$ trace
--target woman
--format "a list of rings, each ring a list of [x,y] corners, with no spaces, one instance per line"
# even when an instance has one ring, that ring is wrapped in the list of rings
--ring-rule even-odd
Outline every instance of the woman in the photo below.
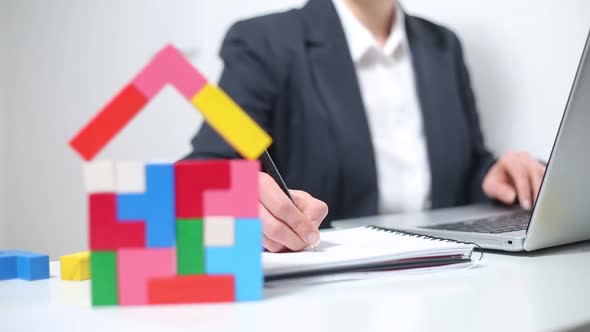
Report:
[[[264,227],[264,247],[271,251],[300,250],[319,241],[318,226],[329,227],[329,220],[461,205],[495,199],[510,205],[518,200],[523,208],[530,209],[538,191],[545,167],[525,153],[508,153],[497,160],[485,147],[468,74],[458,39],[451,31],[425,20],[405,14],[396,0],[310,0],[303,8],[255,18],[237,23],[229,30],[220,52],[225,65],[219,85],[273,137],[274,142],[269,151],[290,188],[302,189],[292,192],[295,202],[294,206],[267,174],[260,173],[260,209]],[[194,150],[187,158],[232,158],[238,155],[205,123],[192,141]]]

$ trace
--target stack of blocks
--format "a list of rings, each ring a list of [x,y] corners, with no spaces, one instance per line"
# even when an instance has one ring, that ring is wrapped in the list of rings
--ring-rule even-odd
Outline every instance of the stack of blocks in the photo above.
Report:
[[[258,217],[257,181],[259,166],[258,161],[236,160],[216,160],[212,161],[185,161],[172,164],[156,163],[97,161],[84,166],[89,208],[91,264],[93,305],[117,304],[126,305],[256,300],[261,298],[263,278],[261,265],[262,239],[261,223]]]
[[[262,228],[258,213],[258,179],[259,163],[255,160],[271,143],[270,137],[234,102],[219,88],[207,83],[203,76],[172,46],[167,46],[71,140],[70,144],[87,162],[84,166],[85,187],[88,195],[90,258],[93,305],[134,305],[258,300],[262,298],[263,274],[261,259],[262,251]],[[174,163],[148,163],[136,161],[91,161],[95,156],[139,111],[166,84],[171,84],[201,112],[208,123],[239,153],[248,160],[183,161]]]

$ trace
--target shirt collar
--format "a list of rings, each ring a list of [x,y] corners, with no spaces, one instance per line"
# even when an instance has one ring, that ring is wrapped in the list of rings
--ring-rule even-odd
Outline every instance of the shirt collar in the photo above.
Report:
[[[405,26],[405,15],[399,6],[396,12],[396,16],[395,23],[392,25],[390,33],[383,47],[380,47],[369,31],[354,15],[346,5],[343,0],[332,0],[341,22],[347,41],[353,62],[358,63],[364,55],[372,48],[380,50],[387,56],[392,56],[398,48],[407,46],[407,36]]]

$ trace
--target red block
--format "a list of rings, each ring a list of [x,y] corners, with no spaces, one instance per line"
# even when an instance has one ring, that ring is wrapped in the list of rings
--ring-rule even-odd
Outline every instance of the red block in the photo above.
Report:
[[[89,232],[90,236],[89,241],[91,250],[114,250],[122,248],[144,248],[146,240],[145,223],[142,221],[126,221],[122,222],[117,220],[117,215],[116,194],[112,193],[96,193],[89,195]]]
[[[183,161],[175,164],[176,218],[204,218],[203,200],[204,192],[211,189],[226,189],[230,188],[230,164],[231,160],[214,160],[210,161]]]
[[[99,151],[146,105],[147,100],[140,91],[132,85],[127,85],[124,89],[117,94],[89,123],[78,132],[70,142],[70,146],[74,149],[87,161],[92,160]]]
[[[234,275],[187,275],[185,276],[179,276],[163,278],[153,278],[148,283],[148,304],[198,303],[209,302],[231,302],[235,301],[235,296]]]

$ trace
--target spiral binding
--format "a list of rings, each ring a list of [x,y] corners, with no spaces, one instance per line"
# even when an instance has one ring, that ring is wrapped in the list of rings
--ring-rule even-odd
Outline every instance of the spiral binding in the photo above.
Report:
[[[483,258],[484,252],[482,247],[476,243],[472,242],[467,242],[438,237],[434,236],[419,234],[411,232],[403,231],[372,225],[368,225],[363,227],[378,231],[390,233],[401,236],[407,237],[418,238],[428,240],[452,243],[466,244],[475,246],[474,250],[478,250],[480,253],[480,258],[476,261],[481,261]],[[471,258],[472,253],[470,253],[468,258]]]

